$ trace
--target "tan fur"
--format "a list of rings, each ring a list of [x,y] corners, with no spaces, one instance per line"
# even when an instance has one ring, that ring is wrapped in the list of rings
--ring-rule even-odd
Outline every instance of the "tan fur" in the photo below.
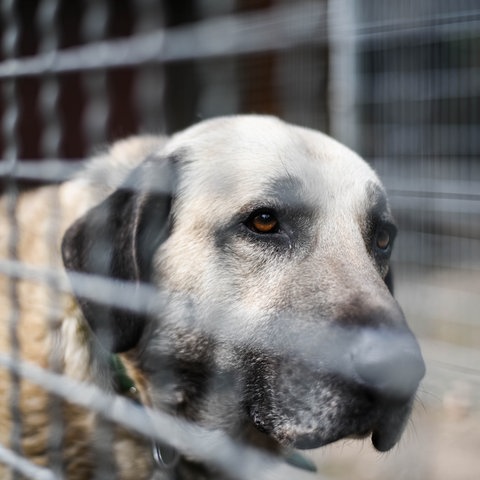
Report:
[[[57,272],[64,272],[59,253],[62,234],[69,225],[95,203],[99,201],[120,183],[133,166],[162,144],[162,138],[146,136],[125,140],[114,145],[107,155],[101,155],[90,164],[90,180],[77,179],[60,186],[44,187],[21,194],[15,207],[15,218],[18,237],[15,247],[15,257],[28,267],[51,269]],[[9,324],[13,316],[12,294],[17,296],[19,308],[16,329],[21,359],[50,369],[53,363],[63,373],[79,381],[92,382],[90,353],[86,346],[84,321],[74,299],[40,282],[13,279],[0,274],[0,353],[11,353],[12,338]],[[51,398],[48,392],[26,380],[20,380],[21,443],[23,454],[39,465],[48,465],[48,446],[51,422],[49,412]],[[90,478],[94,460],[90,447],[95,434],[95,421],[93,413],[64,402],[61,414],[64,430],[63,453],[66,463],[65,470],[70,480]],[[151,459],[149,444],[116,427],[115,453],[119,469],[119,478],[126,480],[146,478],[151,470]],[[8,447],[11,441],[12,425],[10,396],[12,391],[10,373],[2,368],[0,372],[0,443]],[[0,200],[0,258],[9,259],[12,227],[7,198],[3,196]],[[118,177],[110,180],[111,186],[106,189],[102,178],[96,179],[95,169],[105,169],[106,158]],[[8,469],[0,464],[0,478],[7,480],[9,476]],[[141,376],[129,366],[129,373],[141,385]]]

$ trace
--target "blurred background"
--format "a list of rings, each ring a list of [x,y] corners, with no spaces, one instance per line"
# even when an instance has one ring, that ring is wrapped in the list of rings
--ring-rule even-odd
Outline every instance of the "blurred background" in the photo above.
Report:
[[[414,417],[401,444],[390,454],[378,455],[367,442],[344,441],[311,454],[321,474],[330,479],[373,479],[477,480],[480,476],[480,161],[480,3],[475,0],[297,0],[64,0],[1,0],[0,114],[2,119],[0,175],[13,176],[26,185],[55,182],[67,177],[85,157],[107,142],[140,132],[171,133],[206,118],[231,113],[270,113],[291,122],[325,131],[362,154],[381,176],[387,188],[400,230],[393,261],[396,281],[396,295],[421,343],[429,371],[420,392]]]

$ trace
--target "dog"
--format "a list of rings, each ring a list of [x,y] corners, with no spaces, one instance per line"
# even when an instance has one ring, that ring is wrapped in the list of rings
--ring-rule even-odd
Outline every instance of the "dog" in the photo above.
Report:
[[[171,137],[140,136],[120,141],[88,163],[84,171],[66,183],[21,193],[14,210],[15,226],[6,199],[2,200],[0,251],[4,259],[14,255],[28,265],[65,271],[72,285],[72,294],[55,291],[54,286],[24,278],[0,277],[0,303],[3,312],[0,351],[11,352],[14,337],[22,359],[47,367],[55,364],[58,371],[78,381],[94,383],[110,395],[127,393],[119,385],[126,379],[133,402],[176,417],[211,432],[219,431],[234,441],[280,458],[293,449],[313,449],[344,438],[370,438],[378,451],[390,450],[400,440],[425,369],[420,348],[392,294],[390,256],[397,231],[383,186],[374,171],[355,153],[326,135],[267,116],[243,115],[205,120]],[[109,473],[105,478],[228,479],[236,476],[166,443],[155,448],[160,460],[155,467],[149,441],[116,425],[106,429],[96,413],[67,402],[62,405],[61,469],[68,479],[100,478],[98,472]],[[17,405],[11,400],[12,376],[1,371],[0,444],[10,445],[16,417],[20,418],[19,451],[39,465],[49,465],[51,395],[40,386],[21,379]],[[110,279],[115,287],[108,295],[91,295],[79,279]],[[17,308],[16,333],[10,327]],[[170,466],[164,458],[168,451],[174,460]],[[155,292],[150,300],[141,293]]]

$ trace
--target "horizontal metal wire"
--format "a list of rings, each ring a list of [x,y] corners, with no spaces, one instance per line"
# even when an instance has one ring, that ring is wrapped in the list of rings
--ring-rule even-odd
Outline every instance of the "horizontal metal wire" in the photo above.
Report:
[[[398,175],[393,176],[388,172],[389,158],[370,158],[372,163],[381,167],[379,171],[383,181],[390,195],[427,198],[442,198],[452,200],[461,200],[480,201],[480,181],[460,179],[437,179],[426,176],[419,178],[398,178]],[[67,181],[83,170],[88,163],[81,159],[74,160],[70,159],[50,159],[41,161],[35,160],[21,160],[13,167],[10,162],[0,162],[0,178],[7,177],[22,180],[38,181],[47,183]],[[408,160],[424,164],[429,162],[428,158],[416,158],[409,155]],[[457,163],[462,160],[448,157],[450,162]],[[131,184],[128,188],[135,190],[135,185]]]
[[[392,15],[379,21],[360,23],[349,35],[357,42],[368,42],[368,48],[372,50],[376,49],[383,50],[389,47],[389,43],[398,47],[405,39],[410,46],[413,42],[417,45],[437,41],[441,37],[453,37],[462,38],[477,35],[480,24],[480,9],[472,9],[459,12],[454,12],[437,14],[433,13],[416,17],[398,18]]]
[[[5,177],[20,180],[26,180],[50,183],[51,182],[62,182],[70,179],[85,166],[84,160],[60,159],[48,159],[44,160],[29,161],[19,160],[14,166],[9,162],[0,161],[0,178]]]
[[[158,63],[235,55],[283,49],[306,43],[319,43],[327,41],[326,13],[316,2],[295,2],[294,6],[290,4],[273,7],[266,12],[230,15],[202,21],[187,27],[179,27],[147,34],[139,34],[131,38],[97,42],[84,46],[49,52],[26,58],[0,62],[0,79],[17,77],[42,75],[46,73],[61,73],[140,65],[153,62]],[[361,25],[354,31],[349,31],[350,26],[334,25],[329,28],[339,28],[346,35],[353,36],[356,41],[372,40],[376,38],[398,40],[399,36],[409,38],[417,32],[424,36],[442,33],[460,33],[464,35],[472,28],[477,29],[480,24],[480,9],[447,15],[436,15],[415,19],[391,20]]]
[[[361,93],[356,100],[357,105],[380,104],[387,106],[394,102],[426,102],[459,99],[469,99],[480,96],[480,68],[456,68],[453,74],[452,70],[446,67],[442,69],[432,69],[426,68],[418,69],[414,72],[407,72],[389,71],[376,73],[374,79],[374,88],[360,88]],[[372,75],[359,74],[357,78],[358,84],[371,86]]]
[[[47,468],[41,467],[28,460],[20,455],[17,454],[11,449],[6,448],[0,444],[0,462],[10,467],[14,470],[30,478],[37,480],[61,480],[61,477],[53,473],[53,471]]]
[[[428,195],[456,198],[463,198],[480,199],[480,181],[465,179],[438,179],[432,178],[426,175],[421,177],[412,178],[398,177],[399,175],[391,176],[388,171],[384,171],[382,177],[388,185],[390,190],[415,194],[424,193]],[[374,163],[385,161],[389,161],[386,159],[375,158]],[[419,158],[415,161],[420,162],[428,163],[428,160]]]
[[[402,196],[412,198],[410,197],[437,199],[460,200],[464,200],[476,202],[480,201],[480,193],[458,192],[452,192],[439,190],[435,191],[431,190],[433,189],[427,190],[401,189],[403,190],[389,188],[390,195]],[[480,214],[480,205],[477,210]]]
[[[70,271],[68,279],[64,272],[49,268],[44,268],[28,265],[20,261],[14,260],[0,259],[0,273],[12,278],[30,281],[42,284],[50,285],[60,292],[72,293],[72,286],[77,295],[87,299],[107,305],[111,305],[137,313],[148,313],[153,309],[162,308],[165,304],[159,292],[151,285],[125,281],[115,280],[105,277]]]
[[[6,61],[0,64],[0,79],[43,75],[47,73],[62,73],[141,65],[147,63],[161,63],[250,53],[289,48],[298,45],[326,39],[326,21],[323,9],[313,2],[295,2],[295,4],[277,6],[261,13],[238,14],[209,19],[184,27],[178,27],[146,34],[139,34],[130,38],[95,42],[84,46],[46,53],[31,57]]]
[[[73,284],[77,295],[106,305],[110,305],[137,313],[148,314],[164,310],[168,302],[167,293],[163,293],[151,285],[115,280],[88,274],[74,273],[67,279],[64,273],[53,269],[35,267],[29,266],[19,261],[0,260],[0,273],[16,279],[26,280],[48,285],[66,293],[71,293]],[[306,339],[302,345],[295,345],[292,339],[270,339],[268,343],[261,342],[260,339],[254,341],[246,332],[245,341],[251,345],[257,342],[255,346],[274,352],[289,349],[294,353],[308,356],[311,349],[318,348],[318,344],[311,345],[310,339]],[[220,338],[231,338],[234,329],[239,341],[243,341],[242,336],[236,329],[229,324],[217,322],[213,320],[208,324],[202,323],[200,328],[211,329]],[[348,333],[344,338],[342,329],[338,330],[336,337],[338,344],[333,356],[339,351],[344,351],[340,346],[342,341],[349,343]],[[416,265],[420,265],[429,259],[416,249],[408,248],[407,251],[416,251],[420,257],[412,260]],[[452,318],[449,323],[456,324],[464,324],[463,319]],[[452,368],[455,368],[455,364],[451,363]],[[341,371],[341,365],[337,368]]]
[[[391,16],[369,22],[360,23],[357,29],[363,32],[367,32],[372,31],[376,33],[383,31],[387,32],[393,30],[404,30],[405,28],[414,29],[425,29],[432,26],[438,27],[445,25],[476,21],[480,20],[480,9],[476,8],[459,10],[453,9],[449,12],[433,13],[428,15],[424,14],[414,17],[406,15]],[[414,12],[415,8],[410,11]]]
[[[63,375],[54,373],[27,362],[17,360],[0,353],[0,365],[74,404],[98,413],[105,418],[154,440],[163,442],[175,448],[180,452],[202,458],[227,473],[234,471],[237,479],[249,480],[253,478],[261,479],[311,479],[312,476],[289,466],[277,458],[263,453],[234,441],[221,432],[203,429],[197,425],[146,407],[140,407],[135,403],[120,396],[109,395],[94,385],[77,382]],[[49,476],[44,479],[49,480],[56,477]],[[317,480],[323,478],[316,475]]]

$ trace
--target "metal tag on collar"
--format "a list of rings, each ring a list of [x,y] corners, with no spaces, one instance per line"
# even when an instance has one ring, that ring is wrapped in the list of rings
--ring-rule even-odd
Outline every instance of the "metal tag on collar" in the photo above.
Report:
[[[155,464],[159,469],[166,470],[174,468],[177,464],[179,460],[180,456],[177,450],[174,448],[155,441],[152,441],[152,453],[153,459]]]

